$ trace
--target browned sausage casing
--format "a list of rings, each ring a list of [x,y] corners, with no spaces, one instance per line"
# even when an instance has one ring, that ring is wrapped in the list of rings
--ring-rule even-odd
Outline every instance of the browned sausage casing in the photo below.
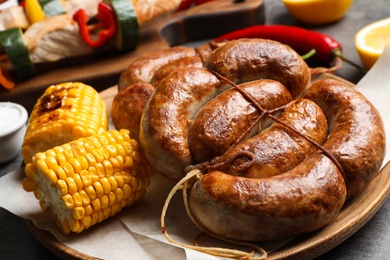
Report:
[[[176,46],[171,48],[157,51],[146,54],[141,56],[137,58],[121,73],[118,85],[119,90],[126,87],[131,84],[139,82],[143,82],[150,83],[153,77],[158,69],[172,61],[180,59],[186,57],[192,57],[196,55],[196,52],[194,48],[192,48],[181,46]]]
[[[291,95],[295,98],[299,97],[310,83],[311,75],[308,67],[304,60],[294,51],[289,47],[280,43],[269,40],[249,39],[240,39],[229,42],[214,50],[205,62],[205,66],[210,69],[237,83],[249,81],[256,79],[263,78],[273,79],[280,82],[289,89]]]
[[[321,146],[327,137],[328,129],[327,120],[321,108],[311,101],[306,99],[299,99],[289,104],[281,115],[279,120],[291,127],[289,127],[277,122],[274,123],[268,128],[253,137],[246,140],[233,147],[224,154],[212,160],[207,169],[219,170],[230,174],[253,178],[263,178],[283,173],[295,167],[314,153],[318,148],[303,137],[305,136]]]
[[[156,88],[145,107],[141,121],[140,142],[143,150],[149,161],[156,166],[156,169],[166,176],[173,179],[181,179],[185,174],[185,167],[195,162],[188,146],[187,133],[188,123],[202,106],[221,92],[230,86],[226,83],[226,79],[235,81],[252,80],[267,78],[279,80],[295,97],[300,96],[307,86],[310,80],[310,72],[308,66],[296,52],[280,43],[263,39],[235,40],[234,43],[229,42],[214,50],[210,55],[206,63],[207,69],[195,68],[182,69],[171,73],[156,85]],[[265,52],[273,50],[275,54],[266,56]],[[286,62],[290,63],[292,68],[287,68]],[[231,55],[224,55],[225,51]],[[229,61],[223,64],[223,60]],[[238,70],[237,74],[232,72]]]
[[[253,104],[234,88],[223,92],[207,103],[199,110],[197,114],[191,122],[188,131],[188,143],[192,154],[196,162],[200,163],[211,160],[215,157],[223,154],[239,139],[243,140],[258,133],[260,128],[264,128],[270,124],[269,120],[266,116],[257,122],[261,112],[256,109]],[[258,80],[240,84],[239,87],[253,98],[263,109],[268,110],[275,109],[284,105],[291,101],[292,97],[288,91],[281,83],[271,80]]]
[[[330,134],[324,148],[332,154],[342,166],[346,175],[348,188],[348,196],[354,196],[363,190],[379,170],[383,162],[386,148],[386,140],[384,127],[382,119],[376,108],[358,91],[340,81],[330,79],[314,82],[305,95],[303,97],[312,100],[320,106],[328,118]]]
[[[204,175],[196,182],[191,191],[189,204],[197,220],[202,228],[222,237],[242,240],[262,241],[279,239],[312,231],[324,226],[331,221],[341,208],[347,196],[353,196],[359,193],[378,171],[383,162],[385,151],[385,137],[383,123],[377,111],[369,101],[356,90],[337,80],[321,80],[312,84],[304,97],[312,100],[320,106],[327,116],[330,132],[323,148],[335,157],[336,162],[327,154],[322,151],[317,152],[296,167],[291,170],[276,176],[255,179],[235,176],[219,171],[213,171]],[[336,161],[342,166],[343,174],[337,166]]]
[[[118,91],[113,100],[112,105],[111,115],[113,123],[116,129],[126,129],[130,130],[131,137],[134,139],[139,140],[139,131],[141,118],[143,111],[143,109],[152,92],[154,91],[154,87],[147,83],[143,82],[139,82],[130,85]]]

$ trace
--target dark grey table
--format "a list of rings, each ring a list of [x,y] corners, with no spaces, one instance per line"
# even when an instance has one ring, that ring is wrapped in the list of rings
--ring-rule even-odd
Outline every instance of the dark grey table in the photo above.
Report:
[[[390,226],[387,222],[390,218],[390,202],[388,199],[382,207],[369,222],[348,239],[335,248],[317,259],[352,259],[357,260],[362,259],[390,259]],[[322,32],[332,36],[342,44],[344,55],[355,62],[361,64],[354,45],[354,36],[357,31],[365,25],[384,18],[390,17],[390,6],[387,0],[355,0],[353,5],[344,18],[338,22],[324,26],[308,27],[307,28]],[[7,259],[56,259],[57,257],[47,250],[29,231],[24,220],[1,208],[0,209],[0,258],[4,260]],[[280,0],[265,0],[266,18],[266,23],[271,24],[283,24],[305,26],[298,23],[288,13]],[[336,74],[356,84],[364,75],[361,71],[345,63],[344,65]],[[0,164],[0,177],[21,165],[22,158],[19,156],[12,161],[6,164]],[[105,82],[106,85],[101,87],[110,87],[118,82]]]

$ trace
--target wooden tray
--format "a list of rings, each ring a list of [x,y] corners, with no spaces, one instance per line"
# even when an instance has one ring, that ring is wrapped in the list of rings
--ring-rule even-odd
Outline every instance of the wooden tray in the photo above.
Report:
[[[91,55],[69,59],[54,63],[36,65],[38,75],[28,80],[16,84],[15,88],[10,91],[0,88],[0,101],[12,101],[24,105],[29,112],[37,99],[49,85],[69,81],[80,81],[93,86],[99,91],[116,84],[120,74],[131,62],[135,58],[143,53],[166,48],[188,42],[213,38],[230,31],[256,24],[261,24],[265,22],[264,5],[263,0],[246,0],[242,2],[229,0],[212,1],[184,11],[172,13],[141,29],[141,41],[135,50],[125,53],[119,53],[109,48]]]
[[[362,193],[346,202],[336,219],[323,228],[315,232],[305,235],[296,237],[281,248],[268,254],[268,259],[272,260],[289,258],[290,259],[312,259],[321,255],[332,249],[347,239],[356,232],[371,219],[384,203],[390,192],[390,162],[387,162],[377,176],[373,179]],[[53,253],[58,256],[65,259],[96,259],[96,258],[86,255],[67,246],[57,241],[51,233],[36,228],[31,221],[27,221],[28,226],[31,231],[44,246]],[[117,92],[117,85],[100,92],[110,111],[112,100]],[[313,77],[313,81],[323,78],[336,78],[352,85],[353,84],[331,74],[322,74]]]

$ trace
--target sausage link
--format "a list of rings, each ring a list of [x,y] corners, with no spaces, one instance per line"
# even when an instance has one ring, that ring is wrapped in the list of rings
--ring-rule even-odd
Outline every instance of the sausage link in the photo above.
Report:
[[[224,153],[239,139],[243,140],[257,133],[262,128],[261,123],[263,123],[263,127],[270,123],[267,117],[264,118],[258,123],[256,128],[254,124],[260,116],[261,112],[256,109],[251,102],[244,97],[237,89],[233,88],[223,92],[203,106],[199,111],[191,123],[188,130],[188,143],[192,154],[196,162],[201,163],[209,160]],[[240,84],[238,87],[249,95],[265,110],[275,109],[284,105],[291,101],[292,97],[288,91],[281,83],[271,80],[258,80]],[[245,136],[241,137],[244,132]]]
[[[169,178],[178,179],[184,176],[183,168],[194,162],[188,147],[187,136],[187,124],[204,104],[221,92],[229,87],[218,79],[214,74],[203,68],[190,67],[179,70],[170,74],[159,83],[146,105],[141,120],[141,125],[140,140],[141,146],[147,158],[154,166],[158,171]]]
[[[328,130],[326,118],[320,107],[310,100],[304,99],[299,99],[289,104],[279,118],[284,124],[276,122],[266,129],[255,136],[240,143],[221,156],[216,158],[208,165],[208,169],[219,170],[230,174],[253,178],[264,178],[283,173],[295,167],[309,157],[317,150],[316,146],[303,137],[307,137],[319,145],[323,144],[327,136]]]
[[[195,163],[188,147],[187,134],[188,123],[199,109],[207,102],[228,87],[229,81],[255,80],[261,78],[268,78],[280,80],[295,97],[300,96],[310,80],[310,72],[308,66],[295,51],[280,43],[261,39],[235,40],[235,44],[227,43],[217,48],[211,53],[207,62],[207,69],[189,68],[179,70],[170,74],[157,84],[154,94],[150,98],[145,108],[141,121],[140,142],[148,160],[154,164],[156,169],[169,178],[178,179],[184,176],[184,167]],[[231,61],[221,66],[219,62],[224,59]],[[266,55],[266,51],[274,51],[274,55]],[[232,55],[222,55],[226,51]],[[223,73],[227,68],[231,73]],[[252,47],[254,52],[249,52]],[[232,73],[235,69],[238,73]],[[291,63],[288,67],[286,63]]]
[[[280,82],[288,88],[294,99],[300,96],[310,83],[311,77],[309,68],[301,56],[294,51],[289,47],[281,43],[269,40],[259,39],[240,39],[232,41],[226,43],[212,52],[209,57],[205,62],[206,67],[237,83],[262,78],[273,79]]]
[[[219,171],[215,171],[204,175],[196,182],[191,190],[189,202],[190,207],[200,225],[203,229],[222,237],[236,240],[253,241],[261,242],[281,239],[314,231],[329,223],[337,214],[345,201],[346,195],[346,189],[342,175],[332,161],[328,157],[316,152],[312,157],[285,174],[277,175],[272,177],[256,179],[233,176]]]
[[[378,111],[360,92],[340,81],[329,79],[316,81],[311,85],[304,97],[313,101],[321,107],[328,119],[330,134],[327,141],[323,147],[333,155],[341,165],[347,178],[346,182],[348,186],[348,196],[354,196],[362,191],[379,170],[383,162],[386,148],[385,146],[386,140],[383,122]]]
[[[203,67],[203,63],[202,59],[198,56],[192,56],[190,57],[186,57],[176,60],[170,62],[159,68],[154,74],[152,79],[151,80],[151,84],[155,84],[159,82],[164,78],[170,73],[179,69],[187,67],[196,67],[200,68]]]
[[[196,182],[191,191],[190,200],[190,206],[197,220],[203,228],[223,237],[238,239],[260,241],[280,239],[312,231],[324,226],[332,220],[342,206],[347,196],[355,196],[361,191],[379,170],[383,162],[385,151],[385,137],[383,123],[379,114],[370,102],[356,90],[337,80],[322,80],[312,83],[304,97],[318,104],[324,112],[329,123],[329,135],[323,146],[323,150],[319,150],[306,160],[291,170],[276,176],[255,179],[235,176],[218,171],[214,171],[204,175]]]
[[[140,123],[143,110],[144,107],[151,94],[154,90],[154,86],[144,82],[139,82],[130,85],[125,88],[121,89],[115,96],[113,100],[112,105],[111,115],[112,121],[116,129],[126,129],[130,130],[131,137],[136,140],[139,140]]]
[[[193,48],[181,46],[177,46],[167,49],[160,50],[148,53],[137,58],[122,72],[119,79],[118,86],[119,90],[124,88],[131,84],[139,82],[143,82],[150,83],[156,71],[161,67],[175,60],[181,59],[185,57],[192,57],[196,55],[196,50]]]

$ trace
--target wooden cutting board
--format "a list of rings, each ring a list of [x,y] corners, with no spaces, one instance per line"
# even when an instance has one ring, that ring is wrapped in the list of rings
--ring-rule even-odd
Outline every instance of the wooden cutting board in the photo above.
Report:
[[[141,34],[140,43],[135,50],[125,53],[118,53],[112,47],[84,57],[79,57],[48,64],[38,64],[36,67],[38,75],[26,81],[18,82],[13,90],[0,89],[0,101],[12,101],[23,105],[30,111],[38,98],[49,85],[69,81],[80,81],[93,86],[99,91],[116,84],[120,74],[134,58],[143,53],[166,48],[187,42],[203,40],[213,38],[230,31],[256,24],[261,24],[265,22],[264,5],[263,0],[247,0],[243,1],[225,0],[218,0],[209,2],[184,11],[172,13],[145,27],[141,28]]]
[[[381,207],[386,200],[390,193],[390,162],[387,162],[378,174],[367,186],[361,194],[347,201],[336,218],[330,223],[321,229],[306,235],[298,236],[294,238],[277,250],[270,252],[267,259],[271,260],[288,259],[310,260],[319,256],[334,248],[355,233],[369,221]],[[26,222],[33,235],[51,252],[63,259],[81,259],[96,260],[97,258],[78,251],[58,241],[50,232],[36,228],[32,222],[28,220]],[[107,106],[110,115],[112,101],[118,90],[117,86],[113,86],[101,92],[100,93]],[[330,78],[342,81],[354,87],[352,83],[332,74],[324,73],[313,75],[312,82],[322,79]]]

